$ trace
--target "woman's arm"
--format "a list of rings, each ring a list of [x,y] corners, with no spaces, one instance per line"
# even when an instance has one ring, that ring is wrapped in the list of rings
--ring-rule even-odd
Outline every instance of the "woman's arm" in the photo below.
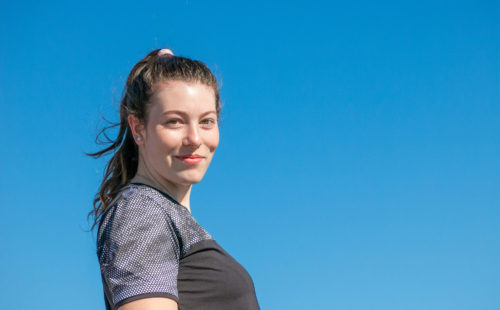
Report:
[[[119,310],[178,310],[177,303],[173,300],[168,298],[160,297],[154,297],[152,298],[145,298],[133,301],[125,304],[117,309]]]
[[[119,305],[120,310],[163,310],[178,309],[176,302],[178,298],[177,281],[180,252],[179,242],[175,231],[164,206],[136,188],[130,187],[122,192],[123,197],[117,201],[117,205],[107,214],[100,227],[101,234],[98,234],[98,255],[105,289],[110,304]],[[138,296],[148,294],[149,296]]]

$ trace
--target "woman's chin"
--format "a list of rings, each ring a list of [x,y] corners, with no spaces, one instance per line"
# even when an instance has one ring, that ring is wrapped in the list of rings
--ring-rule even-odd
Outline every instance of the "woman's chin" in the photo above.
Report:
[[[199,183],[203,178],[203,175],[191,174],[187,175],[181,175],[178,177],[179,183],[186,185],[191,185]]]

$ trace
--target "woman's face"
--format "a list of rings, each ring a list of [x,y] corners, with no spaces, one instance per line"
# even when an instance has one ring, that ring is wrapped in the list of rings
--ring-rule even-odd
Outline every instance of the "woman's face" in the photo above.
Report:
[[[215,96],[213,89],[206,85],[196,82],[190,83],[182,81],[167,81],[156,84],[147,111],[147,119],[145,127],[142,131],[144,135],[141,150],[141,156],[149,172],[172,183],[185,185],[198,183],[204,175],[211,161],[219,142],[219,132],[217,118]]]

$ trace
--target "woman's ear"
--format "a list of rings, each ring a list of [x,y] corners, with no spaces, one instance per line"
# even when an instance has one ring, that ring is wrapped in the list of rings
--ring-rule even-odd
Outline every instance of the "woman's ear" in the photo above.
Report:
[[[139,146],[144,144],[145,136],[145,130],[143,122],[133,115],[129,115],[128,118],[128,123],[134,139],[137,145]]]

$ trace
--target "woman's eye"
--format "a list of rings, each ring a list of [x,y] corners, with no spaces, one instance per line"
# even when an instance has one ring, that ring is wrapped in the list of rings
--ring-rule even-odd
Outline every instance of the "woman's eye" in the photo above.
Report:
[[[175,125],[173,126],[181,124],[181,121],[177,119],[173,119],[169,120],[165,123],[169,125]]]
[[[206,127],[211,127],[215,124],[215,120],[211,119],[204,119],[206,120],[202,120],[201,123]]]

